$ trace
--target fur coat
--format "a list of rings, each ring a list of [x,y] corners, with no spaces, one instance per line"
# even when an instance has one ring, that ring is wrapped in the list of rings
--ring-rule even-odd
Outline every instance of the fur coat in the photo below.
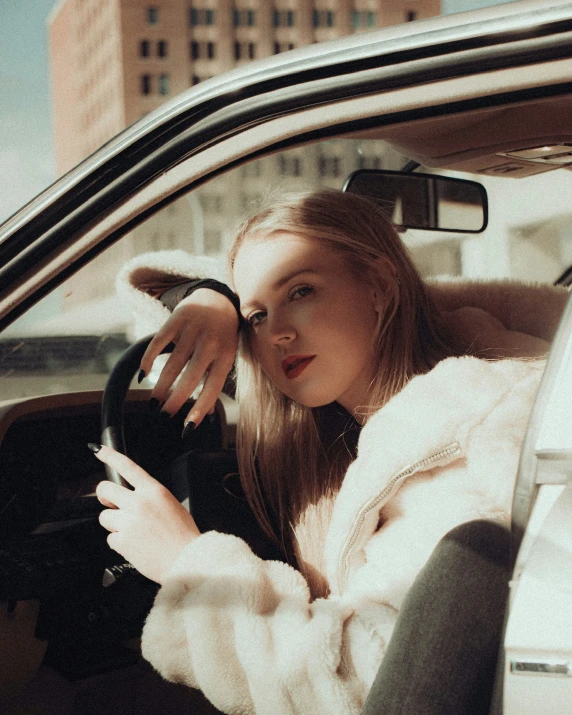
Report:
[[[213,532],[202,534],[183,550],[158,594],[143,630],[142,655],[167,679],[201,689],[209,700],[223,713],[267,715],[343,715],[359,713],[386,650],[403,598],[440,539],[452,528],[471,519],[486,518],[509,523],[512,496],[522,441],[543,368],[543,362],[511,360],[487,361],[472,357],[443,359],[430,373],[413,378],[406,387],[368,420],[359,438],[357,459],[350,465],[336,499],[325,541],[324,558],[330,596],[313,600],[302,574],[286,564],[258,559],[244,542],[234,536]],[[451,284],[434,288],[434,296],[447,310],[464,306],[485,308],[508,328],[550,340],[567,294],[547,287],[498,284]],[[147,285],[177,277],[225,276],[185,254],[157,254],[136,259],[119,276],[119,292],[134,306],[141,332],[158,327],[166,315],[159,301],[143,293]]]

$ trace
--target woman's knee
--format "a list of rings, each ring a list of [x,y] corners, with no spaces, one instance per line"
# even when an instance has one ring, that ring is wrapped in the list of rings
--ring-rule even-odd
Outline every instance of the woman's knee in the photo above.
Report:
[[[510,530],[506,525],[492,520],[479,519],[461,524],[447,533],[443,538],[440,545],[457,547],[463,553],[471,553],[485,559],[495,566],[508,570],[510,566]]]

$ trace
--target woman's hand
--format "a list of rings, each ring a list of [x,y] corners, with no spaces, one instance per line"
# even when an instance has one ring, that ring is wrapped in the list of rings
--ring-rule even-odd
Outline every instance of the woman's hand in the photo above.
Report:
[[[111,532],[107,539],[109,546],[130,562],[140,573],[160,584],[185,546],[200,534],[193,518],[168,490],[144,470],[127,457],[106,446],[101,446],[97,451],[90,445],[99,460],[113,467],[135,490],[129,489],[109,481],[103,481],[98,484],[96,494],[100,502],[109,508],[101,512],[99,519],[102,526]]]
[[[155,359],[170,341],[177,345],[169,357],[150,396],[161,404],[163,413],[175,414],[198,386],[202,378],[206,376],[202,392],[184,422],[192,421],[198,426],[206,414],[212,410],[235,360],[238,343],[238,318],[235,308],[228,298],[210,288],[199,288],[181,302],[150,343],[141,361],[141,370],[148,375]],[[169,390],[179,375],[180,379],[169,397]]]

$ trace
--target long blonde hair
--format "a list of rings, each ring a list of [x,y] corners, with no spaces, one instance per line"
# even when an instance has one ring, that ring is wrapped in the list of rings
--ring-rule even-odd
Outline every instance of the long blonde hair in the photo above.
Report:
[[[391,296],[391,302],[377,328],[374,338],[376,347],[375,376],[369,394],[369,404],[364,407],[364,420],[401,390],[414,375],[427,372],[442,358],[456,353],[442,320],[393,224],[373,202],[357,195],[331,190],[320,190],[285,196],[244,222],[236,235],[229,254],[231,274],[239,248],[248,240],[263,241],[282,231],[316,241],[343,256],[356,275],[367,278],[377,293]],[[343,438],[329,437],[327,431],[329,408],[309,408],[295,402],[279,391],[263,372],[253,353],[249,331],[247,327],[242,333],[237,364],[237,393],[240,409],[237,437],[237,449],[241,478],[248,501],[264,531],[282,546],[288,558],[292,560],[291,530],[307,506],[336,493],[353,455]],[[380,277],[380,259],[390,266],[390,279]]]

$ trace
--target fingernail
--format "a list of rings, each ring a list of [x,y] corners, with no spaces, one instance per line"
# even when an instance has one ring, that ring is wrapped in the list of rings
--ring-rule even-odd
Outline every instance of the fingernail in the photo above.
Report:
[[[159,413],[158,419],[159,423],[163,425],[169,423],[172,417],[172,415],[166,411],[162,409]]]
[[[145,371],[141,369],[139,372],[137,380],[138,384],[139,382],[139,385],[146,376],[146,372]]]
[[[189,434],[195,430],[197,425],[193,421],[189,421],[185,426],[182,433],[182,439],[185,439]]]
[[[102,446],[101,444],[93,443],[94,442],[89,442],[87,446],[94,453],[98,453],[100,450]]]
[[[149,401],[149,408],[152,413],[156,413],[160,411],[161,402],[156,398],[151,398]]]

